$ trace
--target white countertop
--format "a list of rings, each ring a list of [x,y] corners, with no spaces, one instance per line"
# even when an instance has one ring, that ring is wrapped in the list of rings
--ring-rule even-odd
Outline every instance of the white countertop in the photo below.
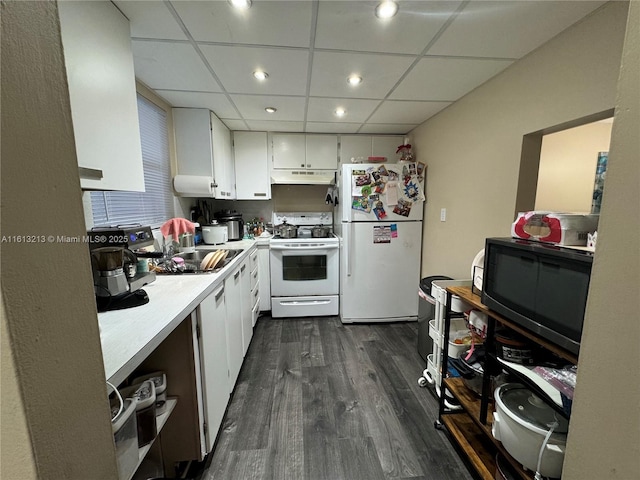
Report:
[[[230,271],[247,256],[250,249],[257,244],[254,240],[242,240],[214,246],[204,246],[209,248],[243,249],[242,253],[238,254],[227,266],[218,273],[173,275],[157,275],[155,281],[143,287],[149,297],[149,304],[127,309],[99,313],[98,317],[104,365],[106,378],[116,386],[126,379],[159,344],[196,308],[198,304],[218,287]]]

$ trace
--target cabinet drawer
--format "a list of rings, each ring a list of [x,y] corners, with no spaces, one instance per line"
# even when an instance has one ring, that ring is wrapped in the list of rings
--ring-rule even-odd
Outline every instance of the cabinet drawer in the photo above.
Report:
[[[258,266],[258,251],[256,247],[255,249],[251,251],[249,255],[250,259],[250,271],[253,272]]]
[[[260,296],[259,293],[259,286],[256,284],[254,288],[252,288],[251,295],[251,305],[255,307],[255,305],[259,303]]]
[[[254,306],[252,310],[252,324],[254,327],[256,323],[259,315],[260,310],[259,305],[259,297],[258,300]],[[257,293],[257,288],[256,290],[256,295]]]
[[[251,282],[251,289],[252,291],[257,284],[259,279],[259,271],[257,267],[253,269],[252,268],[250,280]]]

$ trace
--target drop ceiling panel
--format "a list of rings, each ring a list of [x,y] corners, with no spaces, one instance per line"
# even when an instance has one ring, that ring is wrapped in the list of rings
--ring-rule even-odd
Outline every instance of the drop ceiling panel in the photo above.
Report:
[[[450,102],[427,102],[405,101],[385,101],[370,118],[368,123],[391,124],[395,123],[404,124],[419,124],[423,122],[428,118],[450,105]]]
[[[520,58],[547,41],[604,3],[600,1],[522,1],[508,2],[502,1],[482,2],[469,2],[444,33],[429,50],[427,54],[444,55]]]
[[[310,95],[315,96],[345,97],[379,99],[384,98],[390,90],[398,81],[414,60],[413,56],[376,55],[349,53],[324,52],[314,52]],[[357,74],[363,78],[363,82],[357,86],[348,85],[347,77],[352,74]]]
[[[271,96],[245,95],[231,95],[232,100],[241,113],[243,118],[247,120],[278,121],[297,121],[302,122],[304,119],[305,98],[301,97]],[[278,110],[272,114],[265,112],[265,107],[274,107]]]
[[[309,47],[311,35],[312,2],[304,1],[254,1],[250,9],[242,11],[234,9],[228,1],[173,1],[172,4],[193,37],[197,41],[279,46]]]
[[[380,1],[340,1],[322,0],[319,5],[315,47],[319,48],[375,52],[404,53],[418,54],[426,47],[461,2],[454,1],[446,2],[427,2],[423,1],[401,2],[399,11],[393,19],[383,20],[376,17],[374,11]]]
[[[418,124],[383,124],[369,123],[364,125],[358,133],[367,134],[405,134],[409,132],[415,128]]]
[[[438,58],[427,57],[422,59],[418,63],[391,95],[391,99],[416,100],[428,100],[455,101],[473,89],[509,66],[513,62],[506,60],[472,59]]]
[[[252,131],[267,131],[290,132],[303,132],[303,122],[274,121],[246,121]]]
[[[307,121],[314,122],[331,122],[340,123],[344,122],[351,123],[363,123],[366,119],[380,102],[378,100],[346,99],[318,98],[313,97],[309,99]],[[343,117],[337,117],[334,112],[339,107],[345,109],[347,114]]]
[[[130,21],[131,36],[135,38],[168,39],[183,40],[187,40],[187,37],[177,22],[168,7],[162,2],[138,1],[115,1],[116,5]]]
[[[279,94],[290,95],[304,95],[306,91],[309,53],[305,50],[260,48],[254,47],[237,47],[202,45],[201,50],[211,66],[216,72],[226,90],[231,93],[247,93],[269,95]],[[258,81],[253,76],[253,71],[261,69],[267,72],[269,76],[265,81]]]
[[[210,92],[220,92],[221,89],[191,45],[187,43],[179,43],[148,41],[132,41],[135,73],[137,78],[153,89],[182,90],[190,90]]]
[[[240,117],[237,111],[233,106],[225,94],[221,93],[193,92],[174,91],[164,90],[156,90],[156,92],[170,104],[175,107],[207,108],[216,113],[216,116],[232,119],[239,119]]]

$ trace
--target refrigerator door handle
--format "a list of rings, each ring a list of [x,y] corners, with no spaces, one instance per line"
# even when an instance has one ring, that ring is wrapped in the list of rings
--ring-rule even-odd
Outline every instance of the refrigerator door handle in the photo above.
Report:
[[[352,230],[353,228],[353,223],[348,223],[344,230],[346,235],[345,242],[345,247],[343,252],[345,256],[346,268],[346,272],[349,277],[352,275],[351,261],[352,243],[351,245],[353,234]]]

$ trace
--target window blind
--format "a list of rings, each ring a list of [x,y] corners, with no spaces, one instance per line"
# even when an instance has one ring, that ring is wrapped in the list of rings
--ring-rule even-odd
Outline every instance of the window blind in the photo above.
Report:
[[[155,229],[174,216],[174,208],[171,181],[167,120],[165,111],[138,93],[137,101],[142,151],[145,188],[145,192],[127,192],[121,191],[91,192],[91,201],[94,226],[112,226],[130,224],[149,225]]]

